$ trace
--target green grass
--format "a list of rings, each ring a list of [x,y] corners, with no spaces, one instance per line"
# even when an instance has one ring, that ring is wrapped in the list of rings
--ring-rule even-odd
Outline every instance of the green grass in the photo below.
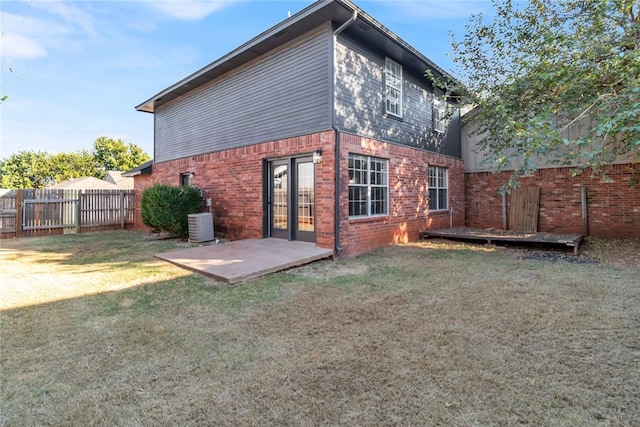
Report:
[[[436,242],[383,248],[355,259],[320,262],[229,287],[154,259],[151,255],[184,245],[176,241],[150,241],[136,231],[3,241],[0,250],[0,275],[7,279],[0,290],[4,308],[0,315],[2,345],[0,425],[515,425],[640,425],[640,284],[638,269],[598,264],[580,265],[523,260],[509,250]],[[36,297],[24,290],[42,293]]]

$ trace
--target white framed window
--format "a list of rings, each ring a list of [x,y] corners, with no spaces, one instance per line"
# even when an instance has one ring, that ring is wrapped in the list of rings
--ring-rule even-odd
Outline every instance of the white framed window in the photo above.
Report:
[[[401,65],[388,58],[385,58],[385,113],[401,118],[402,116],[402,69]]]
[[[429,210],[448,210],[448,170],[445,168],[434,166],[428,166],[428,181],[429,203]]]
[[[447,113],[447,104],[445,100],[441,97],[434,97],[432,114],[433,120],[433,128],[435,132],[442,133],[446,133],[446,127],[448,122]]]
[[[348,158],[349,186],[349,217],[361,217],[382,216],[388,214],[388,200],[389,196],[388,181],[388,160],[372,157],[354,154],[350,153]]]

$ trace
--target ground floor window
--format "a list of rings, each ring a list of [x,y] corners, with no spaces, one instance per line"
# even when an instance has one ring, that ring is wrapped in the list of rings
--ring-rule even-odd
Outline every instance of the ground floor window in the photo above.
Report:
[[[434,166],[429,166],[428,169],[429,203],[429,210],[448,210],[448,170],[445,168]]]
[[[192,185],[192,181],[194,174],[192,173],[181,173],[180,178],[180,185],[183,186],[188,186]]]
[[[364,217],[388,215],[388,160],[372,157],[354,154],[349,154],[348,164],[349,176],[349,217]]]

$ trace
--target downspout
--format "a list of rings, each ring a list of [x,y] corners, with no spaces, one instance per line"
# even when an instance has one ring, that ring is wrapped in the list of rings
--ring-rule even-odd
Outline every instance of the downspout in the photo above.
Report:
[[[358,16],[358,12],[354,8],[352,17],[333,32],[333,54],[332,71],[333,75],[332,100],[332,127],[335,132],[335,151],[334,155],[335,163],[335,204],[334,208],[335,216],[335,250],[338,255],[344,250],[340,243],[341,220],[340,211],[340,175],[341,177],[340,166],[341,153],[340,146],[341,130],[336,124],[336,113],[335,109],[336,89],[336,54],[337,36],[349,26],[357,20]]]
[[[341,219],[340,212],[340,144],[341,132],[338,126],[334,125],[333,128],[335,132],[335,156],[334,154],[335,162],[335,204],[334,208],[335,216],[335,250],[338,255],[343,251],[343,247],[340,244]]]
[[[349,20],[344,23],[337,29],[333,32],[334,41],[336,40],[337,36],[349,26],[357,20],[358,16],[358,12],[354,8],[352,16]],[[335,49],[334,52],[335,54]]]

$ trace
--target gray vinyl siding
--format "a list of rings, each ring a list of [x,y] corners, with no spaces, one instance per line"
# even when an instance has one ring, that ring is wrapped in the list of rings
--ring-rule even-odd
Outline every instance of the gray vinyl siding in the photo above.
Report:
[[[346,131],[373,138],[416,147],[457,158],[461,158],[460,137],[460,124],[457,113],[451,120],[449,128],[444,135],[433,131],[432,120],[433,93],[423,76],[412,75],[403,66],[403,85],[402,118],[400,119],[385,114],[384,92],[385,88],[384,79],[385,57],[341,34],[336,45],[335,121],[337,126]]]
[[[156,109],[155,116],[155,161],[160,162],[321,131],[331,129],[330,64],[331,27],[328,23],[313,30],[301,37],[260,57],[241,67]]]

